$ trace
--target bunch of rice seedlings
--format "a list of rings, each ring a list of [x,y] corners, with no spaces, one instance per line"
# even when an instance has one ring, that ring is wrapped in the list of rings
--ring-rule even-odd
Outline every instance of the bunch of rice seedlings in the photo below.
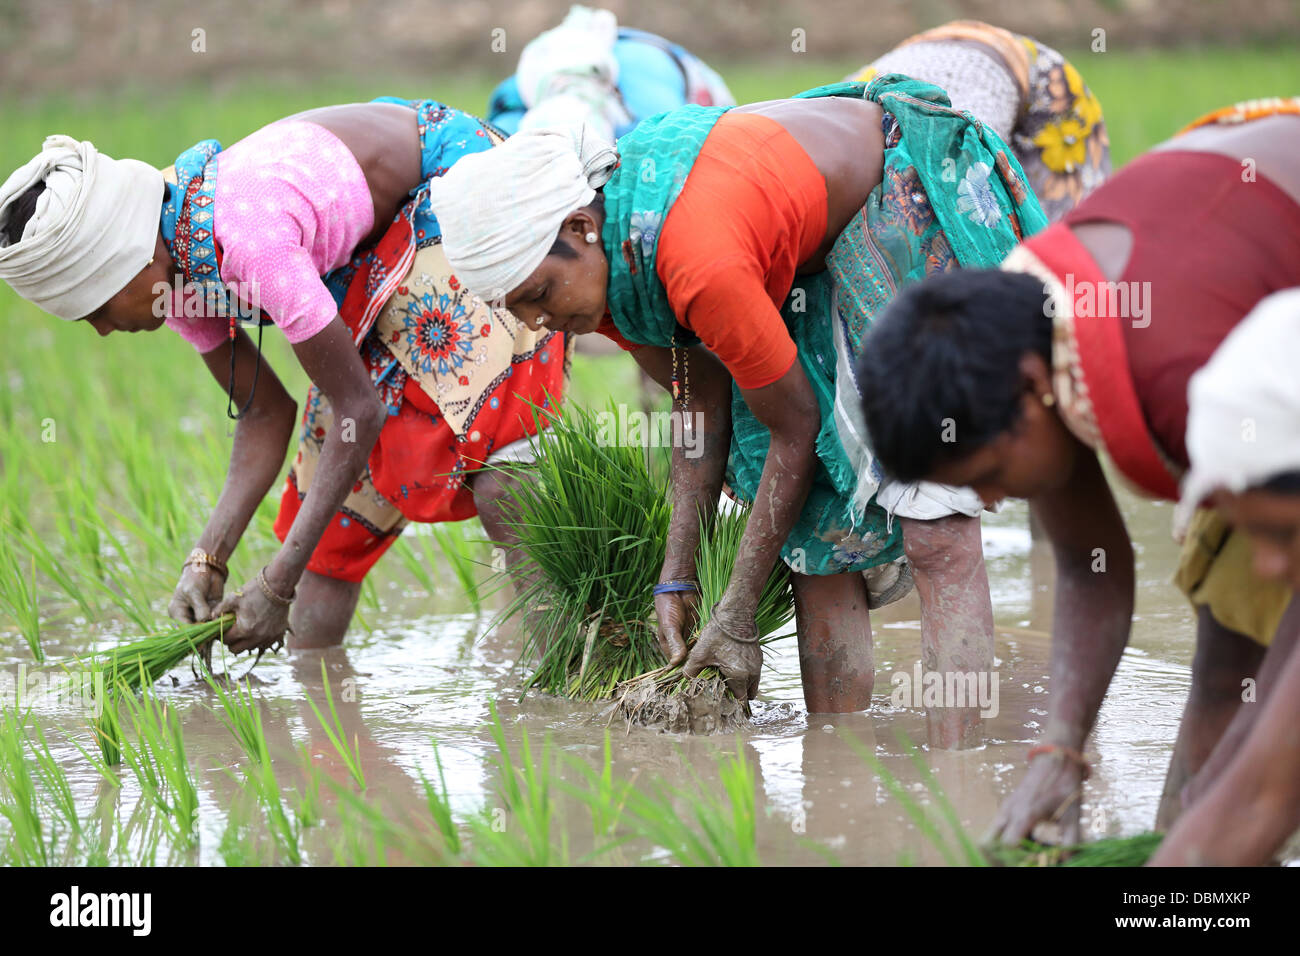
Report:
[[[653,678],[655,697],[727,700],[720,675],[707,673],[687,682],[677,668],[667,670],[656,637],[652,589],[662,566],[672,508],[664,452],[651,459],[634,444],[611,442],[596,412],[573,406],[553,417],[533,463],[509,466],[516,479],[508,518],[526,560],[518,575],[523,587],[503,615],[525,617],[524,659],[538,660],[524,686],[572,699],[597,700],[627,696],[619,688],[635,678]],[[743,513],[723,515],[702,532],[699,562],[702,621],[725,590],[747,516]],[[794,611],[785,568],[779,566],[768,581],[758,613],[760,635],[767,635],[788,622]],[[733,717],[709,729],[725,729],[747,718],[747,704],[733,699],[725,707]],[[644,704],[628,709],[649,719],[655,709]]]
[[[1139,867],[1144,865],[1160,845],[1164,834],[1148,832],[1126,837],[1112,837],[1070,846],[1056,846],[1040,844],[1027,840],[1015,846],[1003,845],[990,848],[986,851],[991,863],[1002,866],[1033,867]]]
[[[90,655],[88,662],[93,669],[105,672],[107,685],[114,690],[120,686],[134,692],[150,686],[165,674],[185,661],[191,654],[198,653],[204,656],[205,665],[209,662],[210,644],[221,637],[234,620],[233,613],[213,620],[157,632],[136,640]]]
[[[652,727],[669,732],[703,734],[733,731],[749,722],[750,704],[733,696],[719,670],[710,666],[694,677],[685,677],[682,664],[661,667],[623,683],[617,690],[614,712],[629,724]],[[697,566],[700,588],[699,621],[689,642],[691,646],[709,622],[712,610],[725,593],[748,519],[749,509],[742,508],[718,516],[712,529],[702,528]],[[778,561],[765,584],[756,613],[756,625],[761,644],[769,642],[794,616],[793,599],[787,567]]]
[[[553,416],[534,462],[502,467],[516,478],[507,515],[525,559],[517,570],[518,593],[501,617],[524,616],[526,631],[521,659],[537,661],[524,686],[572,699],[596,700],[609,698],[619,683],[663,664],[649,619],[653,609],[651,593],[662,564],[671,508],[665,478],[651,473],[641,449],[603,441],[596,414],[573,406],[562,416]]]

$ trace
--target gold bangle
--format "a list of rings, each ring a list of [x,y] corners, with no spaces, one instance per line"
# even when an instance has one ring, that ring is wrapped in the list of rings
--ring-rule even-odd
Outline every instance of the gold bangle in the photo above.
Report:
[[[192,567],[196,570],[201,570],[206,567],[216,571],[224,578],[228,578],[228,569],[225,563],[221,561],[215,556],[196,547],[191,551],[182,567]]]
[[[269,600],[278,605],[284,607],[290,606],[296,596],[296,587],[288,598],[283,597],[275,593],[270,587],[265,578],[265,567],[259,571],[257,578],[259,585]]]

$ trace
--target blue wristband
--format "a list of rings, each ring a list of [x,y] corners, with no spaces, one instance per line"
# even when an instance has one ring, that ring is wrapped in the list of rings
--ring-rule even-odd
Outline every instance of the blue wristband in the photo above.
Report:
[[[660,583],[653,586],[653,593],[655,596],[666,593],[689,592],[698,592],[699,588],[698,583],[691,581],[680,580]]]

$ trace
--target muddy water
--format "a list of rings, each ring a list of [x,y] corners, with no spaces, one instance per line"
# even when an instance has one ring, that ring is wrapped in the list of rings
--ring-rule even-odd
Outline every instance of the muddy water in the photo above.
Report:
[[[346,773],[304,699],[309,695],[323,706],[320,666],[324,659],[348,735],[358,737],[370,789],[393,814],[424,813],[417,772],[433,775],[435,739],[454,807],[465,815],[496,803],[489,702],[496,701],[512,749],[527,732],[536,747],[546,733],[560,753],[595,764],[601,757],[605,725],[593,718],[599,708],[531,695],[519,702],[516,634],[487,628],[491,617],[435,612],[388,583],[379,587],[383,612],[364,611],[373,630],[351,634],[344,649],[266,658],[256,670],[264,723],[285,782],[294,780],[295,749],[305,744],[314,761],[340,780]],[[924,744],[924,711],[890,704],[891,674],[912,671],[919,658],[919,609],[914,595],[874,616],[877,674],[875,702],[868,713],[830,717],[805,713],[793,638],[771,645],[753,727],[737,738],[687,738],[613,727],[615,775],[685,787],[716,779],[715,756],[742,747],[756,776],[760,856],[768,863],[817,863],[826,851],[847,864],[942,863],[850,744],[848,735],[875,752],[922,804],[930,801],[897,735]],[[1085,792],[1090,835],[1127,834],[1150,828],[1187,688],[1193,637],[1191,617],[1169,580],[1176,558],[1167,508],[1126,499],[1125,516],[1138,544],[1138,609],[1132,638],[1088,749],[1100,757]],[[926,758],[966,827],[978,835],[1023,771],[1026,751],[1046,721],[1051,689],[1048,667],[1052,569],[1044,548],[1031,546],[1024,504],[1015,503],[985,521],[985,544],[997,623],[998,715],[985,721],[985,746],[966,752],[926,752]],[[239,790],[225,767],[239,765],[242,756],[229,734],[203,705],[211,702],[207,690],[181,672],[179,684],[163,691],[186,716],[186,736],[202,792],[200,861],[217,862],[225,811]],[[85,762],[56,730],[51,741],[84,804],[117,800],[129,808],[134,794],[108,792]],[[577,811],[564,821],[575,860],[583,854],[588,819]],[[68,711],[38,704],[37,715],[48,728],[65,725]],[[305,842],[312,859],[325,863],[331,857],[319,828]],[[51,640],[46,650],[54,658],[66,650]]]

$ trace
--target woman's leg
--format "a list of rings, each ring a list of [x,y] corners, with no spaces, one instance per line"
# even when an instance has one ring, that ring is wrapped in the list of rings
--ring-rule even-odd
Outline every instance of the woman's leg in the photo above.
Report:
[[[291,614],[291,634],[287,642],[289,649],[325,648],[341,644],[358,602],[362,584],[323,576],[307,570],[300,581]]]
[[[910,562],[921,605],[922,659],[924,672],[976,674],[975,687],[989,688],[997,676],[993,671],[993,617],[986,569],[983,558],[979,518],[956,513],[939,519],[923,520],[901,517],[905,552]],[[951,749],[975,746],[980,742],[980,706],[952,706],[956,702],[945,700],[947,706],[927,710],[929,746]],[[945,689],[953,684],[945,678]],[[961,686],[969,689],[969,680]]]
[[[819,576],[792,573],[801,675],[806,705],[810,713],[842,713],[865,710],[869,707],[874,683],[874,664],[866,585],[862,575],[853,573]]]

